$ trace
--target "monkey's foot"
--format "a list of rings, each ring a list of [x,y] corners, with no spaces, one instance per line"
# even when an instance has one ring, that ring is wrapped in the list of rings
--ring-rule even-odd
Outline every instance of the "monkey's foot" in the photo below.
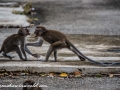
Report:
[[[36,52],[36,54],[32,54],[32,56],[36,58],[40,58],[40,54],[39,56]]]
[[[11,60],[12,60],[12,57],[10,56],[7,57]]]
[[[85,59],[83,57],[79,56],[79,57],[81,61],[85,61]]]
[[[11,61],[12,59],[12,57],[7,55],[4,53],[2,55],[10,59]]]
[[[47,60],[41,60],[39,61],[45,62],[49,61]]]

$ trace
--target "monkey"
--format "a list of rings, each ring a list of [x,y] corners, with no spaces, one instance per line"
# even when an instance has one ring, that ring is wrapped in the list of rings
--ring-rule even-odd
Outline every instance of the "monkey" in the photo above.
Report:
[[[23,84],[23,90],[44,90],[40,87],[27,87],[27,85],[30,86],[28,85],[32,85],[32,86],[36,83],[32,80],[26,80]]]
[[[68,42],[67,44],[65,40],[68,40],[64,34],[60,32],[52,30],[46,30],[45,27],[39,26],[41,27],[36,27],[34,34],[37,36],[35,37],[39,36],[42,38],[39,38],[37,42],[33,43],[27,43],[26,46],[42,46],[42,44],[44,40],[50,43],[51,45],[49,48],[49,49],[46,56],[45,62],[47,62],[50,55],[54,50],[54,57],[56,62],[57,60],[57,49],[66,48],[67,48],[74,52],[81,60],[82,61],[86,60],[85,59],[77,53],[74,49],[70,48],[70,45],[69,47]],[[39,32],[38,28],[39,30],[40,28],[45,30],[42,31],[44,32]],[[47,31],[46,35],[44,37],[44,33]],[[40,33],[42,34],[39,34]]]
[[[30,35],[29,29],[26,27],[22,27],[18,30],[17,34],[13,34],[9,36],[4,40],[1,48],[0,53],[3,52],[3,54],[2,55],[10,59],[12,59],[12,57],[6,54],[13,51],[17,51],[16,52],[21,60],[27,60],[27,57],[25,51],[31,55],[35,57],[37,57],[37,54],[32,54],[26,46],[25,48],[25,37],[28,35]],[[22,57],[22,54],[23,52],[23,54],[25,58]],[[19,47],[20,44],[20,49]],[[22,52],[21,54],[21,50]]]
[[[37,42],[33,43],[27,43],[26,46],[35,46],[37,47],[42,46],[42,45],[44,41],[44,40],[51,44],[47,52],[46,57],[44,61],[47,62],[49,58],[49,56],[50,56],[53,51],[54,53],[54,57],[56,62],[57,60],[57,51],[58,49],[67,48],[72,51],[79,57],[81,61],[85,61],[85,59],[86,59],[91,62],[97,64],[105,66],[107,65],[111,66],[109,65],[119,65],[120,63],[120,62],[99,62],[91,59],[82,54],[69,40],[66,36],[67,35],[65,35],[61,32],[54,30],[48,30],[43,26],[36,26],[35,31],[34,30],[35,37],[40,37]]]
[[[83,61],[87,60],[93,63],[105,66],[108,65],[120,65],[120,62],[101,62],[95,61],[87,57],[78,50],[69,40],[66,36],[66,35],[61,32],[54,30],[48,30],[43,26],[36,26],[35,31],[34,30],[35,37],[40,37],[38,41],[35,43],[29,43],[26,45],[31,46],[42,46],[42,44],[44,40],[51,44],[47,52],[45,60],[47,62],[49,58],[49,56],[50,56],[53,51],[54,53],[54,57],[56,62],[57,60],[57,51],[58,49],[67,48],[77,55],[81,61]]]

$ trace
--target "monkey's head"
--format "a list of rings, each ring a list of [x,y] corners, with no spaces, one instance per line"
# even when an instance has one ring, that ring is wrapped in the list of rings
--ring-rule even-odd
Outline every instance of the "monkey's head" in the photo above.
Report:
[[[18,31],[17,35],[18,33],[18,35],[25,36],[30,35],[29,29],[26,27],[21,27]]]
[[[34,33],[35,34],[35,38],[36,37],[44,35],[47,30],[45,27],[41,26],[37,26]]]

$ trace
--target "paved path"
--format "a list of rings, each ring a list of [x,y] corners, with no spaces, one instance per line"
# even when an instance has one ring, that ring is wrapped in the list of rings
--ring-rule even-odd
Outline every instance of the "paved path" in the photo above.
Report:
[[[50,62],[42,62],[39,60],[44,60],[46,53],[49,47],[49,44],[46,42],[45,41],[42,47],[29,47],[32,52],[40,54],[41,56],[38,60],[33,57],[29,55],[26,56],[28,56],[28,60],[27,62],[21,61],[16,53],[11,53],[10,55],[14,56],[13,61],[11,61],[5,58],[1,55],[0,56],[1,60],[0,61],[0,68],[2,69],[4,68],[9,71],[10,70],[15,70],[24,69],[22,70],[28,69],[32,70],[34,68],[35,71],[39,71],[40,72],[44,71],[46,72],[50,72],[51,70],[57,72],[55,71],[63,72],[61,71],[72,72],[77,70],[77,68],[78,68],[82,69],[84,73],[88,73],[109,72],[119,72],[120,68],[119,66],[116,67],[112,66],[106,67],[102,67],[98,65],[92,64],[87,61],[83,62],[80,62],[79,58],[74,54],[70,51],[66,49],[59,50],[58,55],[58,62],[51,62],[54,61],[53,55],[50,56],[49,61]],[[70,34],[66,36],[70,39],[70,40],[83,54],[92,59],[98,61],[111,62],[115,61],[116,62],[120,62],[120,42],[119,44],[120,37],[116,35],[117,36],[113,36],[105,35],[104,36],[98,35],[76,35]],[[6,37],[14,33],[16,33],[18,29],[1,29],[0,34],[1,38],[0,39],[1,44]],[[28,42],[32,42],[36,41],[36,39],[32,34],[28,37],[27,38]],[[31,32],[32,32],[35,30],[32,28],[30,28]],[[27,68],[28,67],[30,68]]]
[[[54,0],[22,0],[21,1],[22,2],[27,1],[31,1],[33,4],[33,8],[34,6],[37,13],[38,14],[32,15],[32,17],[40,19],[35,23],[38,25],[40,24],[46,26],[46,28],[51,29],[59,30],[67,34],[87,34],[106,35],[120,35],[120,15],[120,1],[118,0],[98,0],[100,1],[92,0]],[[12,0],[13,1],[17,1],[17,2],[21,0]],[[6,0],[7,1],[11,1],[11,0]],[[1,1],[5,1],[5,0],[1,0]]]
[[[45,26],[49,29],[54,29],[59,30],[67,35],[71,42],[85,55],[90,58],[94,60],[101,61],[115,61],[119,62],[120,60],[120,39],[119,34],[120,36],[119,16],[120,13],[118,5],[115,8],[113,4],[109,4],[105,2],[104,1],[105,5],[103,5],[103,2],[89,2],[86,0],[86,2],[82,0],[81,1],[77,0],[74,1],[70,0],[71,1],[65,0],[64,1],[58,0],[59,1],[53,0],[43,0],[45,1],[34,2],[33,6],[34,6],[37,12],[36,16],[40,19],[37,23],[38,24],[40,23]],[[60,63],[56,63],[60,68],[59,64],[61,65],[65,65],[61,62],[67,62],[65,63],[66,65],[69,60],[69,62],[76,61],[76,62],[72,64],[70,62],[69,65],[74,66],[77,64],[79,66],[84,65],[88,65],[88,60],[84,63],[78,63],[79,59],[71,52],[66,49],[64,49],[59,51],[58,56],[58,60]],[[42,47],[37,47],[39,48],[33,47],[29,47],[33,52],[38,53],[41,55],[40,60],[45,58],[45,55],[48,49],[49,45],[49,44],[45,42]],[[7,36],[17,32],[17,29],[11,29],[1,28],[0,31],[1,38],[0,39],[1,45],[3,41]],[[3,60],[6,62],[1,63],[1,68],[8,65],[19,66],[16,61],[13,64],[9,61],[5,61],[5,57],[0,56],[2,61]],[[35,39],[31,35],[28,39],[28,41],[35,41]],[[13,53],[14,59],[14,60],[19,60],[17,55]],[[36,60],[36,59],[28,55],[29,60]],[[52,56],[51,55],[50,60],[50,62],[54,60]],[[31,32],[33,32],[35,28],[31,28]],[[45,66],[50,65],[49,62],[45,64]],[[43,63],[39,63],[38,66],[39,66]],[[83,34],[89,34],[87,35],[81,35]],[[28,63],[28,66],[32,65]],[[94,34],[98,34],[97,35],[93,35]],[[93,34],[92,35],[88,35],[91,34]],[[111,35],[113,36],[108,36]]]
[[[118,5],[116,5],[120,3],[115,4],[115,5],[104,2],[103,3],[104,0],[94,0],[81,0],[34,0],[34,4],[35,8],[39,11],[36,16],[36,18],[39,14],[39,21],[36,23],[38,24],[40,23],[45,26],[49,29],[54,29],[59,30],[66,34],[79,50],[87,56],[95,60],[100,61],[120,61],[120,24],[120,17],[119,15],[120,13]],[[70,72],[77,71],[78,68],[81,69],[83,74],[90,73],[120,73],[120,66],[112,66],[104,67],[92,64],[91,65],[88,61],[82,62],[80,62],[78,58],[71,52],[65,49],[60,51],[58,55],[58,62],[50,62],[53,61],[52,55],[49,62],[43,62],[39,61],[32,57],[28,55],[29,61],[25,62],[21,61],[15,53],[12,54],[14,57],[13,61],[6,59],[0,55],[0,69],[5,69],[9,71],[13,70],[32,70],[40,72],[42,71],[49,72],[53,71],[62,72]],[[119,77],[115,77],[111,78],[107,77],[98,78],[90,77],[86,77],[69,79],[53,78],[37,77],[31,76],[33,77],[23,76],[17,77],[5,77],[0,78],[0,85],[4,84],[7,85],[12,82],[14,84],[22,84],[22,82],[26,79],[33,79],[40,83],[41,84],[49,86],[47,87],[49,88],[44,88],[44,90],[119,90],[120,88],[120,82]],[[36,47],[29,47],[33,52],[37,52],[41,55],[40,59],[44,59],[44,57],[47,51],[49,44],[45,42],[42,47],[34,48]],[[7,36],[17,32],[17,29],[0,29],[0,47],[3,41]],[[16,88],[0,88],[0,90],[16,90]],[[31,35],[28,39],[28,41],[35,41],[35,38],[31,38]],[[93,35],[80,35],[83,34],[96,34],[99,36]],[[117,36],[108,36],[110,35],[119,35]],[[31,33],[35,30],[31,29]],[[17,90],[21,90],[21,88],[17,88]],[[19,0],[11,0],[14,1],[21,1]],[[111,0],[106,0],[104,1],[113,1]],[[102,35],[109,35],[107,36],[100,36]],[[36,4],[36,1],[40,1],[38,2]],[[20,0],[23,1],[27,1],[25,0]],[[114,0],[117,1],[119,0]]]
[[[7,77],[1,78],[0,83],[0,85],[10,85],[8,84],[12,83],[12,85],[21,85],[23,82],[24,81],[27,79],[33,79],[35,80],[37,84],[42,85],[48,86],[46,87],[44,87],[43,90],[120,90],[120,78],[114,77],[113,78],[105,77],[98,78],[92,77],[87,77],[77,78],[73,78],[69,79],[69,78],[64,79],[60,78],[54,78],[44,77],[28,76],[23,76],[19,77],[15,76],[17,77],[11,77],[13,78]],[[20,88],[16,87],[12,88],[14,87],[9,88],[5,87],[7,88],[0,88],[0,90],[23,90],[19,87]]]
[[[36,9],[37,13],[37,15],[34,15],[39,18],[39,21],[36,23],[39,24],[46,26],[46,28],[50,29],[54,29],[59,30],[67,34],[88,34],[105,35],[120,35],[120,19],[119,0],[116,0],[112,2],[112,0],[107,1],[101,0],[98,1],[94,0],[56,0],[44,0],[40,1],[35,3],[35,1],[33,5]]]

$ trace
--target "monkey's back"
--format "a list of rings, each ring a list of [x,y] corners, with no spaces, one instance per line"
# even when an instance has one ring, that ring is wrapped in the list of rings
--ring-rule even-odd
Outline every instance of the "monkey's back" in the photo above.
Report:
[[[19,42],[18,42],[21,38],[21,36],[16,34],[11,34],[13,35],[8,36],[4,41],[2,45],[2,46],[7,47],[5,46],[15,45],[19,45]]]
[[[57,41],[61,41],[66,40],[67,37],[62,33],[58,31],[52,30],[47,30],[45,34],[41,36],[43,37],[43,39],[51,44],[56,42]]]

